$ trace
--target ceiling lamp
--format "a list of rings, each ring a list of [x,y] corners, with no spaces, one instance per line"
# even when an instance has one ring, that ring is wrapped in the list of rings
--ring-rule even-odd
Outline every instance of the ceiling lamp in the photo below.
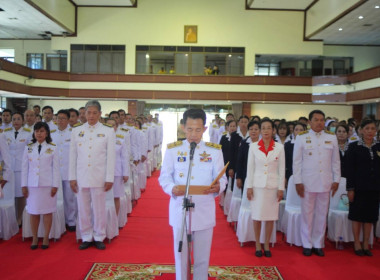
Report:
[[[362,16],[357,17],[360,19],[361,19],[365,18]]]

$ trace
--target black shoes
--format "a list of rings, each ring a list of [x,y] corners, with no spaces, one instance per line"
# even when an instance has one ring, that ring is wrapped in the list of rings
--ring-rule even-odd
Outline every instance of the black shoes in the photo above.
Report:
[[[79,250],[84,250],[89,248],[92,244],[92,242],[90,242],[84,241],[86,242],[82,242],[79,246]]]
[[[75,232],[76,230],[76,226],[67,226],[67,230],[70,232]]]
[[[269,251],[264,250],[264,256],[267,257],[272,257],[272,255],[270,251],[268,250]]]
[[[49,245],[41,245],[41,249],[45,249],[44,250],[49,248]]]
[[[364,256],[364,251],[361,249],[357,250],[354,250],[355,255],[360,256]]]
[[[324,257],[325,256],[324,251],[320,248],[314,248],[314,252],[317,256],[322,257]]]
[[[372,252],[370,250],[366,249],[363,250],[364,255],[369,256],[373,256]]]
[[[256,250],[255,255],[257,257],[262,257],[262,255],[263,255],[261,250]]]
[[[308,248],[303,248],[303,255],[306,256],[311,256],[312,254],[312,249]]]
[[[94,241],[94,244],[97,249],[101,250],[105,250],[106,248],[105,244],[103,242],[99,241]]]
[[[36,250],[38,247],[38,245],[32,245],[30,246],[31,250]]]

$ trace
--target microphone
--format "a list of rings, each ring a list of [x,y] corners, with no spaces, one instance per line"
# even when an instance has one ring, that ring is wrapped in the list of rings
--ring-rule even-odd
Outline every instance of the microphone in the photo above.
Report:
[[[190,160],[193,160],[194,152],[197,145],[195,142],[191,142],[193,143],[190,143]]]

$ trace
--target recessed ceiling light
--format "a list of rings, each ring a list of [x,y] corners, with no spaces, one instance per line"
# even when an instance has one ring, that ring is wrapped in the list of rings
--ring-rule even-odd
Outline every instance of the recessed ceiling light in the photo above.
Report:
[[[376,5],[375,8],[378,9],[380,8],[380,6],[378,5]]]
[[[362,16],[357,17],[360,19],[361,19],[365,18]]]
[[[341,31],[344,29],[342,28],[337,29],[340,31]]]

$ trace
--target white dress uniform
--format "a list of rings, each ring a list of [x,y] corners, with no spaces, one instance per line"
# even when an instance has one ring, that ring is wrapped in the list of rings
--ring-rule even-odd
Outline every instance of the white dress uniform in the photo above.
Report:
[[[141,158],[139,152],[139,144],[138,146],[139,140],[139,135],[136,131],[135,127],[131,125],[126,125],[126,128],[129,129],[130,134],[131,156],[133,160],[133,161],[137,161]]]
[[[308,249],[324,247],[324,241],[331,186],[333,182],[340,183],[340,164],[339,149],[336,136],[332,132],[322,131],[317,133],[310,129],[307,131],[299,134],[296,138],[293,156],[293,176],[295,184],[303,184],[305,189],[304,198],[301,199],[301,212],[302,216],[301,225],[301,238],[303,247]]]
[[[116,132],[115,151],[115,168],[114,183],[113,187],[114,197],[118,198],[124,196],[125,193],[123,180],[123,176],[130,176],[129,157],[130,159],[129,150],[127,146],[128,140],[129,135],[126,135],[123,131],[118,128]]]
[[[58,127],[53,121],[53,120],[50,121],[45,123],[49,124],[48,125],[50,130],[50,134],[51,133],[55,132],[58,128]]]
[[[57,148],[54,144],[44,141],[41,145],[41,149],[38,153],[39,142],[29,144],[24,150],[22,165],[22,175],[21,182],[22,186],[28,187],[29,195],[27,199],[27,212],[34,215],[52,213],[56,211],[57,203],[57,195],[51,198],[51,187],[59,188],[61,179],[60,177],[59,156]]]
[[[175,260],[176,268],[176,280],[186,279],[187,267],[187,243],[185,237],[181,254],[178,251],[178,245],[180,238],[182,219],[182,209],[183,197],[177,197],[172,194],[173,187],[180,185],[186,185],[187,176],[189,164],[190,143],[186,140],[184,141],[178,141],[168,145],[161,170],[159,182],[166,194],[170,195],[169,214],[169,224],[173,227]],[[213,230],[215,223],[215,199],[216,194],[210,194],[206,195],[193,195],[192,200],[195,204],[192,214],[191,225],[193,233],[194,273],[194,279],[200,280],[209,279],[207,277]],[[201,141],[197,146],[194,153],[192,172],[190,183],[192,185],[210,185],[223,168],[223,156],[219,145],[208,143]],[[220,181],[220,195],[223,191],[227,182],[224,174]]]
[[[21,127],[17,132],[17,139],[15,136],[16,131],[14,127],[10,127],[4,130],[4,135],[8,144],[11,157],[11,168],[14,172],[15,188],[15,197],[23,197],[21,186],[21,177],[22,163],[24,151],[26,146],[31,142],[32,136],[31,130],[26,128]]]
[[[0,130],[0,152],[1,168],[1,178],[4,180],[9,181],[11,178],[12,171],[11,166],[11,157],[4,133]]]
[[[217,142],[218,140],[218,135],[219,127],[215,122],[214,120],[210,125],[209,130],[210,142],[215,143],[219,143]]]
[[[144,162],[140,161],[137,166],[138,178],[138,185],[140,189],[141,190],[145,190],[146,186],[147,178],[147,161]],[[146,129],[140,129],[142,130],[138,130],[140,137],[139,135],[140,141],[140,153],[141,157],[143,156],[147,157],[147,137],[146,133],[147,133]]]
[[[72,128],[67,125],[67,129],[61,130],[57,129],[55,132],[51,133],[51,136],[54,144],[56,144],[59,156],[59,160],[61,176],[62,183],[64,204],[65,222],[68,226],[75,226],[77,218],[77,201],[75,193],[71,190],[69,179],[69,158],[70,150],[71,134]]]
[[[247,177],[245,183],[245,187],[248,189],[253,188],[253,198],[251,201],[251,211],[252,219],[258,221],[273,221],[278,220],[279,204],[277,197],[277,190],[285,190],[285,157],[284,148],[282,144],[272,141],[273,149],[269,151],[267,156],[259,147],[264,145],[261,139],[259,142],[251,143],[249,149],[247,167]]]
[[[90,125],[86,123],[73,129],[71,136],[69,175],[69,180],[76,180],[78,185],[77,201],[78,205],[79,227],[81,235],[82,241],[86,242],[97,241],[103,241],[106,236],[106,193],[104,190],[105,182],[114,182],[115,152],[115,133],[112,127],[98,122],[94,125]],[[93,215],[92,219],[91,211]]]
[[[0,125],[0,129],[4,130],[8,128],[12,128],[13,127],[12,123],[7,124],[3,123]]]

